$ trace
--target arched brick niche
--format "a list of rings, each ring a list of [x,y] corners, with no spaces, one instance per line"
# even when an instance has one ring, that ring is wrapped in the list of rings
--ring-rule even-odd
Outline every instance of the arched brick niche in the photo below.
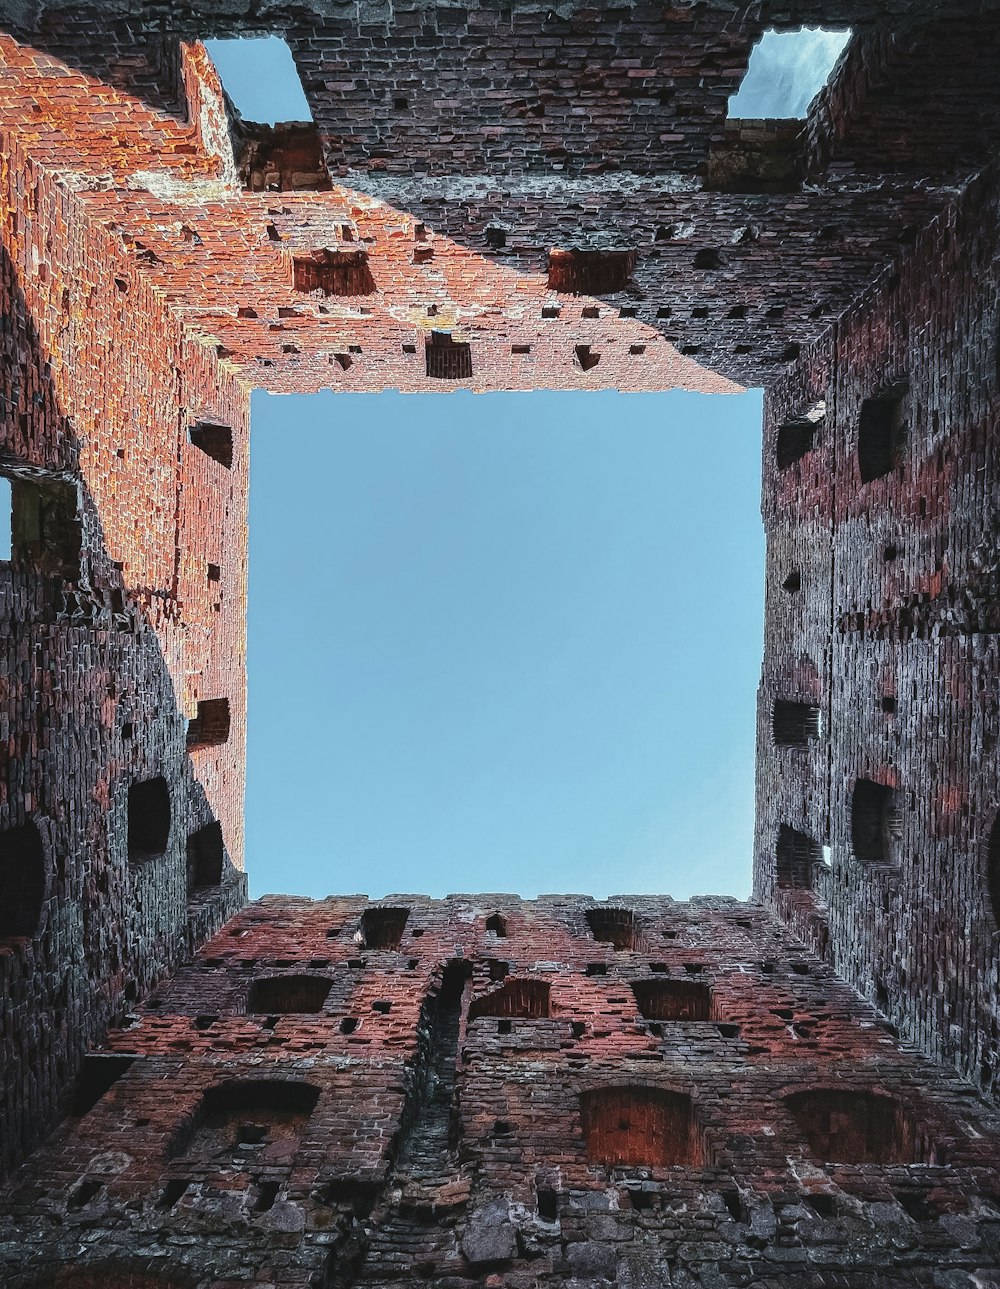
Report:
[[[130,862],[139,863],[163,854],[168,845],[171,817],[171,807],[169,790],[166,780],[161,776],[133,784],[128,791],[128,820],[127,824],[128,856]]]
[[[43,839],[35,823],[30,821],[21,826],[0,832],[0,937],[34,937],[39,931],[46,889],[46,860]]]
[[[298,974],[260,978],[253,981],[248,991],[247,1012],[255,1014],[316,1013],[321,1011],[332,987],[332,982],[324,977]]]
[[[812,889],[814,866],[822,860],[822,848],[811,836],[782,823],[778,829],[775,854],[776,858],[776,883],[780,889]]]
[[[221,822],[213,821],[188,836],[186,850],[187,888],[189,893],[200,888],[217,886],[221,883],[224,865],[224,848]]]
[[[1000,812],[998,812],[989,835],[987,847],[987,891],[991,906],[995,923],[1000,927]]]
[[[400,907],[377,907],[366,909],[361,918],[361,931],[365,947],[371,949],[395,949],[399,947],[409,915],[409,909]]]
[[[586,910],[586,919],[593,938],[598,941],[612,944],[616,950],[640,950],[642,946],[642,939],[638,921],[633,911],[625,908],[597,907]]]
[[[507,980],[501,988],[474,1001],[469,1007],[469,1021],[482,1017],[509,1017],[533,1019],[546,1018],[550,1016],[550,986],[548,982],[529,978],[513,978]]]
[[[485,930],[494,934],[499,938],[506,938],[508,934],[508,926],[507,921],[501,914],[494,914],[487,918],[485,925]]]
[[[656,1021],[707,1020],[711,1018],[712,1006],[711,990],[708,985],[699,982],[665,979],[634,980],[631,985],[639,1009],[644,1018]]]
[[[651,1167],[678,1165],[698,1166],[704,1162],[704,1147],[691,1098],[687,1094],[643,1085],[630,1085],[592,1089],[581,1094],[580,1103],[582,1124],[588,1158],[595,1163],[610,1165],[635,1165]]]
[[[853,853],[859,861],[869,864],[888,865],[897,862],[896,843],[901,833],[901,822],[897,795],[894,788],[860,777],[854,785],[851,802],[851,832]]]
[[[319,1089],[305,1082],[274,1080],[235,1080],[219,1084],[206,1091],[196,1112],[175,1134],[168,1151],[169,1157],[185,1156],[186,1161],[231,1167],[235,1164],[249,1167],[291,1163],[298,1142],[319,1097]]]
[[[875,1163],[879,1164],[925,1162],[926,1146],[912,1119],[901,1102],[883,1093],[835,1088],[817,1088],[794,1093],[785,1098],[785,1104],[807,1142],[811,1154],[820,1162],[843,1163]]]

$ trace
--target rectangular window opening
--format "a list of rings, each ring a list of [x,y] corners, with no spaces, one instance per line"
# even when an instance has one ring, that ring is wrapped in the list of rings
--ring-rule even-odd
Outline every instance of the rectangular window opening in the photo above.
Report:
[[[216,68],[225,91],[236,110],[245,121],[274,125],[280,122],[307,122],[312,120],[312,114],[289,45],[283,38],[273,36],[207,40],[205,46]]]
[[[79,580],[82,549],[82,525],[79,507],[79,492],[75,483],[26,465],[8,467],[0,477],[0,560],[24,569],[73,582]]]
[[[827,82],[850,39],[851,31],[804,27],[794,31],[766,30],[751,52],[747,71],[737,92],[729,99],[729,119],[776,120],[806,117],[812,101]]]
[[[432,332],[425,345],[426,376],[432,379],[459,380],[470,379],[473,374],[470,343],[454,341],[448,332]]]
[[[233,461],[233,439],[231,427],[223,424],[204,421],[193,424],[189,429],[189,442],[196,448],[229,470]]]

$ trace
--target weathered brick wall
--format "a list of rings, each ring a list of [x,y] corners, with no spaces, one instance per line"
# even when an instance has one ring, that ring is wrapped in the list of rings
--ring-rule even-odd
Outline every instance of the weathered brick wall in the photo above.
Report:
[[[173,1284],[389,1285],[403,1283],[545,1285],[755,1285],[869,1287],[986,1283],[1000,1258],[996,1142],[1000,1124],[954,1076],[900,1046],[883,1020],[762,909],[728,900],[615,899],[610,907],[630,911],[626,948],[595,938],[586,913],[608,909],[583,897],[456,896],[440,902],[399,895],[382,903],[409,911],[396,946],[372,946],[364,899],[268,897],[239,914],[110,1038],[105,1051],[132,1061],[92,1109],[66,1122],[23,1170],[4,1201],[0,1266],[11,1289],[43,1282],[59,1269],[82,1276],[91,1265],[155,1273]],[[642,1093],[690,1096],[695,1128],[674,1143],[692,1162],[600,1164],[585,1136],[583,1104],[602,1089],[625,1089],[636,1098],[606,1125],[615,1134],[621,1113],[642,1124]],[[906,1108],[911,1136],[892,1145],[871,1122],[868,1143],[881,1158],[862,1162],[846,1136],[821,1147],[790,1111],[794,1093],[829,1089],[876,1092]],[[635,983],[703,993],[703,1017],[651,1019]],[[302,1005],[301,975],[321,984],[312,1011],[288,1013],[275,996],[257,1005],[254,981],[291,980],[291,1006]],[[230,1114],[213,1109],[215,1087],[224,1087]],[[641,1131],[624,1153],[651,1148]]]
[[[25,551],[0,568],[0,729],[0,841],[8,910],[23,879],[11,853],[13,831],[28,825],[43,842],[41,913],[24,926],[6,924],[0,942],[0,1057],[6,1075],[1,1154],[4,1166],[34,1144],[64,1102],[84,1051],[122,1011],[123,999],[139,997],[241,903],[244,723],[245,471],[247,396],[167,314],[116,235],[83,217],[79,197],[26,157],[15,135],[3,141],[3,417],[0,423],[0,471],[32,488],[62,487],[70,498],[80,553],[57,571]],[[170,793],[170,833],[158,858],[130,862],[127,846],[129,785],[162,775]],[[223,881],[189,896],[185,873],[187,836],[211,820],[220,820],[229,863]],[[199,697],[228,696],[232,720],[226,744],[187,753],[185,718],[195,715]],[[206,415],[233,426],[239,469],[228,471],[186,442],[189,423]],[[207,561],[218,565],[218,581],[209,581]]]
[[[998,1066],[996,1019],[1000,1005],[997,926],[988,888],[989,836],[998,807],[996,516],[1000,484],[994,428],[997,393],[997,303],[991,268],[996,254],[997,187],[991,171],[918,237],[911,254],[864,296],[795,375],[770,392],[766,414],[764,512],[768,530],[767,643],[759,719],[757,893],[771,899],[798,925],[829,938],[832,962],[922,1048],[955,1064],[986,1091],[994,1087]],[[896,387],[899,399],[891,468],[884,476],[862,481],[859,454],[864,402]],[[776,834],[783,823],[830,847],[832,867],[816,866],[814,889],[774,890]],[[777,427],[803,404],[825,395],[828,414],[812,449],[787,470],[776,464]],[[775,698],[806,700],[822,708],[824,729],[804,747],[774,747],[770,710]],[[855,783],[863,778],[894,792],[881,857],[855,835]],[[781,584],[793,566],[801,571],[801,589],[791,594]]]

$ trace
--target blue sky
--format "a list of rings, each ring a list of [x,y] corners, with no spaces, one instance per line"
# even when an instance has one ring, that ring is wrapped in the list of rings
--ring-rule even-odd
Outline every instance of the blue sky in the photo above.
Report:
[[[657,395],[593,393],[254,396],[252,424],[250,522],[248,864],[253,895],[280,890],[304,894],[475,891],[749,893],[753,803],[754,705],[761,656],[763,543],[759,512],[760,394],[715,398],[676,391]]]

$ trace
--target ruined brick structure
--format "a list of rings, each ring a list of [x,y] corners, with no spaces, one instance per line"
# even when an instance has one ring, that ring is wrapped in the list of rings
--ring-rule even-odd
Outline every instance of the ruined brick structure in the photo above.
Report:
[[[841,1289],[982,1289],[1000,1284],[1000,700],[998,165],[1000,16],[996,5],[905,0],[651,6],[248,3],[66,5],[60,0],[0,4],[0,199],[3,207],[1,472],[13,484],[12,561],[0,571],[0,1056],[2,1060],[0,1282],[21,1289],[399,1285]],[[754,901],[480,897],[246,901],[241,844],[249,390],[673,388],[718,392],[766,385],[763,511],[767,534],[766,645],[759,705]],[[764,28],[850,24],[854,37],[804,123],[727,121],[726,105]],[[270,129],[233,112],[199,39],[244,32],[285,36],[315,118]]]

